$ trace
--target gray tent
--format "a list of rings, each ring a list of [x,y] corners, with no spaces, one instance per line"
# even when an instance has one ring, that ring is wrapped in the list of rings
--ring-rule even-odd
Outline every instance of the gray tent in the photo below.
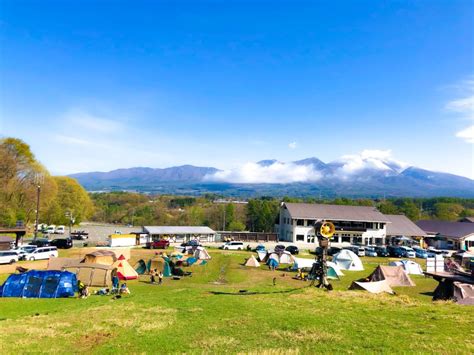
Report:
[[[381,280],[383,281],[367,282],[362,282],[354,281],[351,285],[349,289],[352,290],[365,290],[371,293],[372,293],[376,294],[385,292],[390,294],[394,294],[394,292],[386,280]]]

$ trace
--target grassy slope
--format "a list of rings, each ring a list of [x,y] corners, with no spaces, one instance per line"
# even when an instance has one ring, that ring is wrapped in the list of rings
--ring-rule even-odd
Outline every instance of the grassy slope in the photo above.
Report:
[[[334,281],[335,291],[329,292],[307,287],[307,283],[290,279],[292,275],[282,271],[272,272],[265,269],[247,269],[240,265],[248,254],[244,252],[239,253],[212,251],[213,258],[207,266],[192,266],[193,276],[179,281],[165,279],[164,286],[156,286],[137,281],[129,282],[132,295],[114,301],[110,297],[92,296],[87,300],[71,299],[41,300],[33,299],[0,299],[0,353],[35,351],[112,353],[118,350],[125,352],[266,352],[270,353],[291,352],[424,352],[474,352],[473,337],[474,312],[469,308],[446,302],[432,303],[430,293],[436,285],[435,281],[421,277],[414,277],[417,287],[396,289],[399,295],[373,295],[359,291],[347,291],[348,285],[355,279],[368,275],[377,263],[388,259],[365,258],[366,271],[360,272],[347,272],[341,281]],[[241,289],[258,292],[253,295],[233,295]],[[146,253],[140,250],[134,254],[133,260]],[[272,279],[277,276],[276,286],[272,286]]]

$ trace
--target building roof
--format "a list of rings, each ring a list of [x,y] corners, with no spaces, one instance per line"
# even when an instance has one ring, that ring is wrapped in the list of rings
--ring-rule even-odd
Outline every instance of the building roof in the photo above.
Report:
[[[317,219],[334,220],[379,222],[389,223],[390,222],[385,215],[384,215],[375,208],[366,206],[355,206],[339,205],[319,204],[294,203],[284,203],[290,214],[293,218],[308,219]]]
[[[159,235],[188,234],[215,234],[216,232],[210,228],[206,226],[144,226],[143,229],[146,233]]]
[[[470,223],[474,223],[474,217],[465,217],[461,219],[460,218],[460,222]]]
[[[474,223],[457,222],[453,222],[433,220],[421,220],[415,223],[427,233],[434,234],[438,234],[455,239],[463,239],[468,236],[474,233]]]
[[[389,219],[391,223],[387,224],[387,236],[404,236],[408,237],[423,236],[427,234],[426,232],[419,227],[417,225],[404,215],[388,215],[384,215]]]

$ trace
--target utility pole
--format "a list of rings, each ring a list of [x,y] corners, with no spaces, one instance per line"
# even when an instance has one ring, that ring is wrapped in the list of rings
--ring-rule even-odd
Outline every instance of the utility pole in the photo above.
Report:
[[[35,182],[37,190],[36,212],[35,224],[34,239],[35,240],[37,239],[38,235],[39,214],[40,203],[40,199],[41,185],[44,181],[44,177],[41,173],[37,173],[35,176]]]
[[[69,220],[69,238],[71,238],[71,233],[72,225],[75,221],[75,217],[74,219],[73,214],[71,211],[67,211],[65,214],[65,215]]]

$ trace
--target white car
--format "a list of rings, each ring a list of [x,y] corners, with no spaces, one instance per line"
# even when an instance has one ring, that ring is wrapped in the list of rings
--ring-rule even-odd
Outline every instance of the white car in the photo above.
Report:
[[[56,226],[55,225],[51,225],[46,229],[46,233],[50,234],[54,234],[56,230]]]
[[[231,241],[233,242],[227,242],[222,245],[221,248],[225,250],[243,250],[244,248],[244,244],[241,242],[235,241]]]
[[[417,257],[415,252],[412,248],[404,246],[400,246],[400,249],[404,251],[404,257],[413,258]]]
[[[39,260],[49,259],[52,257],[58,257],[58,253],[57,248],[52,246],[47,246],[49,247],[41,247],[37,248],[32,252],[26,255],[26,260],[32,260],[30,261]]]
[[[57,227],[56,226],[55,233],[58,234],[64,234],[65,232],[65,226],[61,225]]]
[[[7,251],[0,251],[0,264],[12,264],[16,262],[18,262],[19,258],[18,253],[14,250],[9,250]]]

